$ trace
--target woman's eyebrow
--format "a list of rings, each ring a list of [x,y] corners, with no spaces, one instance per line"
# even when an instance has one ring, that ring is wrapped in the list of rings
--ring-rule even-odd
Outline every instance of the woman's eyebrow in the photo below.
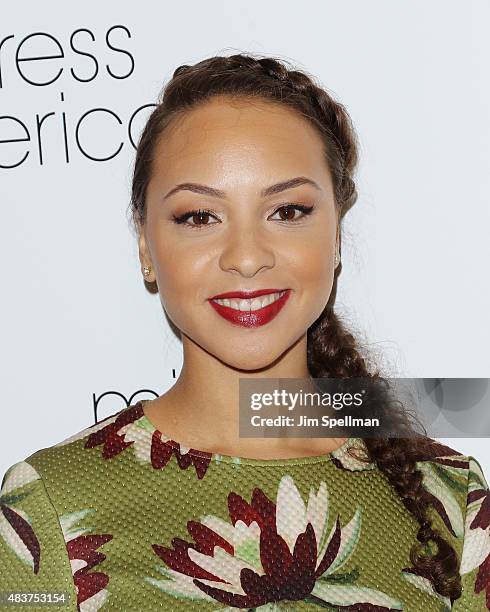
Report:
[[[277,183],[262,189],[260,194],[262,198],[305,184],[309,184],[321,191],[321,187],[313,180],[303,176],[301,176]],[[179,191],[186,190],[194,192],[199,194],[206,195],[218,198],[225,198],[226,194],[224,191],[205,185],[197,183],[188,182],[175,185],[162,199],[162,201],[168,198],[175,193]]]

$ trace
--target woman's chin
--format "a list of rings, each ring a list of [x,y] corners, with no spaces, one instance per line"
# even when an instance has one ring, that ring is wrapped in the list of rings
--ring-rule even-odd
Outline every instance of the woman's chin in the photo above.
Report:
[[[271,347],[265,351],[257,352],[257,346],[252,350],[248,351],[243,348],[239,348],[235,346],[231,351],[221,351],[216,356],[225,364],[235,369],[250,373],[263,371],[269,369],[280,360],[285,351],[281,350],[274,351]]]

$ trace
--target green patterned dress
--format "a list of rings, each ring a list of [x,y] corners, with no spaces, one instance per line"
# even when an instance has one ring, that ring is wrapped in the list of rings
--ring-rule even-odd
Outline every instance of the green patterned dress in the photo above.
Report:
[[[429,578],[415,571],[408,556],[419,526],[378,467],[352,458],[346,451],[352,445],[364,448],[363,438],[351,438],[330,454],[300,458],[262,460],[215,454],[183,447],[156,429],[143,412],[144,400],[130,405],[59,443],[36,452],[8,468],[3,478],[0,501],[0,592],[3,599],[2,610],[124,611],[149,612],[154,610],[231,612],[237,609],[261,612],[315,610],[438,612],[481,612],[490,610],[490,492],[480,465],[474,457],[463,455],[434,440],[432,454],[417,463],[433,501],[430,510],[436,528],[451,542],[458,554],[463,589],[461,597],[453,603],[435,591]]]

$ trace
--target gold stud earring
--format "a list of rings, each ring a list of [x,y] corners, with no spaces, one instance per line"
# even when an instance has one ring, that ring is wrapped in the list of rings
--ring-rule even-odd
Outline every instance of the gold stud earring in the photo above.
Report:
[[[143,269],[143,272],[145,276],[148,276],[150,273],[150,268],[147,266],[146,265]]]
[[[340,257],[338,253],[336,251],[335,256],[335,267],[337,267],[340,261]]]

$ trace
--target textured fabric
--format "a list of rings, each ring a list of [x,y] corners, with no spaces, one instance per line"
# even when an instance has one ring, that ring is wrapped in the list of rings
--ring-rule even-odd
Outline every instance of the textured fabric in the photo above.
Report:
[[[350,438],[332,453],[313,457],[265,460],[231,457],[184,448],[155,429],[143,412],[143,402],[137,402],[51,447],[43,449],[12,465],[3,476],[0,504],[0,591],[68,593],[70,601],[63,607],[20,605],[4,608],[9,610],[150,611],[229,611],[240,609],[268,612],[284,610],[404,610],[408,612],[478,612],[490,610],[490,493],[479,462],[433,440],[433,453],[418,464],[433,501],[430,511],[435,526],[457,550],[464,593],[454,603],[434,591],[428,578],[414,573],[409,554],[419,526],[381,471],[372,463],[362,463],[346,454],[349,446],[365,447],[361,438]]]

